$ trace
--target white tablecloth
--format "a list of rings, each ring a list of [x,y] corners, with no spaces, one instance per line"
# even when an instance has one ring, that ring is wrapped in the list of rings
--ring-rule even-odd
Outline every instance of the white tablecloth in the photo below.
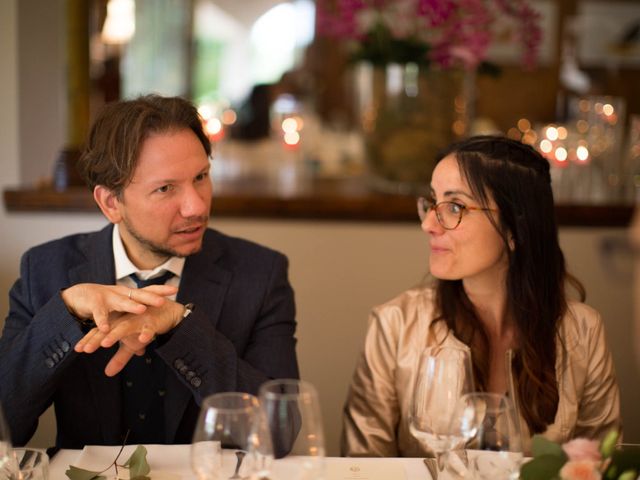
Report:
[[[404,471],[406,480],[430,480],[430,475],[421,458],[348,458],[328,457],[326,461],[327,470],[333,473],[342,472],[340,476],[327,476],[327,480],[347,480],[355,479],[359,480],[378,479],[380,474],[387,469],[395,469],[399,472]],[[197,480],[190,467],[190,445],[147,445],[147,460],[152,470],[150,475],[153,480]],[[50,466],[50,480],[63,480],[67,478],[65,472],[71,465],[92,470],[100,470],[105,468],[115,459],[120,447],[87,446],[84,450],[61,450],[52,458]],[[275,461],[280,468],[287,469],[296,461],[295,457]],[[127,446],[120,457],[118,463],[124,463],[135,449],[135,446]],[[398,478],[386,478],[383,480],[403,480],[401,473]]]

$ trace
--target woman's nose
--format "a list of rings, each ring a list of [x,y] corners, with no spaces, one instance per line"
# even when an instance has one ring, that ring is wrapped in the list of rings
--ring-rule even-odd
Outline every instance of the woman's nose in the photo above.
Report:
[[[424,232],[431,235],[443,233],[444,229],[440,224],[438,220],[437,215],[435,208],[429,208],[426,212],[424,217],[421,223],[421,227]]]

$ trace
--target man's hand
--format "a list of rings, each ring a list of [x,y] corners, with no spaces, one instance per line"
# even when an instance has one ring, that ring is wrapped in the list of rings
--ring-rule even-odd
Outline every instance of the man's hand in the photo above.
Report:
[[[177,287],[165,285],[156,285],[141,289],[132,289],[119,285],[105,285],[84,283],[75,285],[66,289],[61,292],[62,299],[69,311],[77,317],[83,319],[92,318],[96,324],[98,330],[102,332],[108,332],[110,328],[110,321],[114,313],[142,314],[150,307],[161,307],[165,301],[165,297],[177,293]]]
[[[92,353],[101,347],[108,348],[118,342],[120,343],[118,350],[111,359],[105,369],[105,374],[112,377],[122,370],[128,361],[135,355],[143,355],[147,345],[158,335],[166,333],[175,327],[181,321],[185,306],[167,299],[162,305],[157,307],[149,306],[142,314],[128,313],[123,313],[113,317],[108,321],[111,327],[109,331],[105,332],[95,328],[89,331],[74,347],[77,352]],[[143,290],[157,287],[151,286]]]

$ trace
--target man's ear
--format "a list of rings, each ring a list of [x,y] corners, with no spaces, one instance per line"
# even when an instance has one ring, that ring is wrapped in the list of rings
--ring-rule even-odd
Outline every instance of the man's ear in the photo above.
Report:
[[[116,194],[111,190],[101,185],[97,185],[94,189],[93,193],[94,199],[105,216],[111,223],[116,224],[120,222],[122,218],[119,207],[121,203]]]

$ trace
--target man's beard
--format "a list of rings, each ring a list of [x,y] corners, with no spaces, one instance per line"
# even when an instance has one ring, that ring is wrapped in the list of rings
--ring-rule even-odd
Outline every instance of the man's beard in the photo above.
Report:
[[[202,241],[200,247],[186,254],[177,252],[177,251],[167,246],[156,243],[144,237],[139,233],[136,230],[127,219],[126,217],[123,217],[123,223],[132,237],[147,249],[147,250],[155,255],[168,258],[173,257],[183,258],[196,253],[200,251],[202,247]],[[208,219],[204,217],[200,219],[205,224],[207,223]]]

